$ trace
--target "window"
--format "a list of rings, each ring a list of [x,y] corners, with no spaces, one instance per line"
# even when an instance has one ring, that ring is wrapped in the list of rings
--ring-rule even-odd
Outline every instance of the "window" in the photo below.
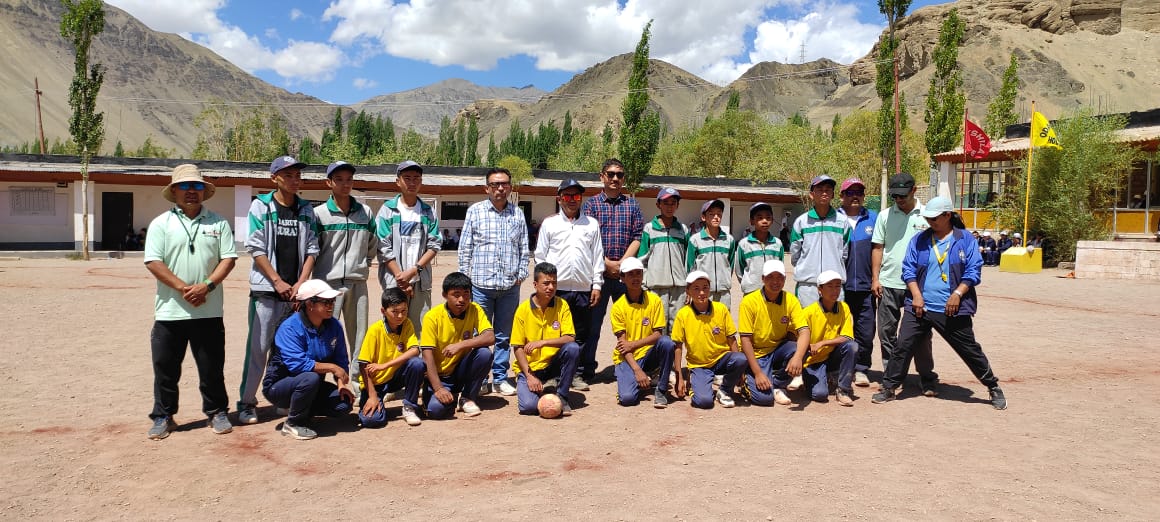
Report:
[[[451,201],[445,201],[440,204],[440,221],[465,221],[466,213],[471,203],[467,202]]]
[[[28,216],[55,215],[55,189],[48,187],[12,187],[10,190],[11,216]]]

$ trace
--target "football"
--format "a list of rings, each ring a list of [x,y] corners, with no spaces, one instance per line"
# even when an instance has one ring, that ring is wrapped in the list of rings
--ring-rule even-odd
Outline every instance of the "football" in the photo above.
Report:
[[[549,393],[543,395],[539,400],[537,405],[540,417],[547,419],[551,419],[559,417],[562,412],[562,403],[558,395],[554,393]]]

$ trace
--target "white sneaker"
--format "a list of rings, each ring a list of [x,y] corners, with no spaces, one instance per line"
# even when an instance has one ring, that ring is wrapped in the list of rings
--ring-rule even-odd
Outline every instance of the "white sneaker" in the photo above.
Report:
[[[783,389],[776,388],[773,393],[773,398],[775,403],[781,405],[788,405],[792,404],[792,402]]]
[[[719,403],[725,408],[731,408],[735,406],[735,403],[732,397],[731,397],[723,390],[719,389],[716,393],[716,398]]]
[[[793,378],[790,383],[787,387],[788,390],[793,391],[799,390],[804,384],[804,379],[800,375]]]
[[[867,376],[864,372],[855,372],[854,377],[854,385],[860,387],[867,387],[871,384]]]
[[[459,409],[468,417],[473,417],[481,414],[481,410],[475,402],[465,398],[460,401]]]
[[[240,424],[249,425],[258,423],[258,416],[254,407],[247,407],[238,412],[238,420]]]
[[[422,422],[420,418],[414,409],[406,405],[402,405],[402,416],[405,422],[410,426],[419,426]]]
[[[381,398],[381,402],[384,403],[392,401],[400,398],[399,392],[385,392]]]
[[[500,381],[498,388],[499,392],[502,396],[513,396],[517,394],[517,390],[507,379]]]
[[[718,387],[720,387],[723,383],[723,375],[715,375],[714,378],[714,384]]]

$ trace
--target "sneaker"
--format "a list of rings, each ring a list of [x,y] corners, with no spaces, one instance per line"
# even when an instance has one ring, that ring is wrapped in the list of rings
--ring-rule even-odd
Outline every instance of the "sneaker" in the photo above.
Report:
[[[586,380],[579,376],[575,376],[573,379],[570,390],[583,391],[590,391],[590,386]]]
[[[735,406],[734,399],[724,390],[719,389],[716,393],[716,398],[719,403],[725,408],[731,408]]]
[[[484,381],[481,386],[479,394],[482,395],[488,395],[493,392],[492,383],[489,381]]]
[[[894,390],[883,388],[874,394],[871,399],[872,403],[876,404],[880,404],[891,401],[895,400],[897,396]]]
[[[718,387],[719,388],[723,383],[723,375],[715,375],[714,378],[714,385]]]
[[[380,401],[384,403],[388,402],[393,401],[400,398],[399,392],[387,392],[383,394]],[[357,399],[355,402],[358,403]]]
[[[224,411],[220,411],[210,418],[209,423],[214,434],[226,434],[232,432],[233,426],[228,417],[227,413]]]
[[[420,418],[414,409],[404,404],[402,407],[402,416],[405,422],[410,426],[419,426],[422,422]]]
[[[864,372],[855,372],[854,379],[854,385],[860,387],[867,387],[871,384],[867,376]]]
[[[277,407],[275,411],[277,416],[282,417],[288,416],[289,412],[288,408]]]
[[[148,433],[148,438],[152,440],[160,440],[169,436],[170,432],[176,430],[177,426],[170,416],[166,416],[155,419],[153,424]]]
[[[255,407],[246,407],[239,411],[238,416],[238,420],[240,424],[250,425],[258,423],[258,416]]]
[[[309,427],[302,425],[295,425],[288,420],[284,422],[281,431],[283,435],[291,437],[298,440],[309,440],[317,437],[317,433]]]
[[[468,417],[480,416],[481,410],[475,402],[466,398],[462,398],[459,405],[459,410],[463,412]]]
[[[781,405],[788,405],[792,404],[792,402],[784,390],[776,388],[773,393],[773,398],[775,403]]]
[[[804,385],[804,381],[801,375],[794,377],[793,378],[787,388],[790,391],[795,391],[800,389]]]
[[[503,379],[505,380],[500,381],[498,387],[498,391],[501,395],[506,396],[512,396],[516,395],[517,391],[516,387],[511,384],[507,379]]]
[[[854,402],[851,396],[850,392],[840,389],[836,390],[836,400],[841,406],[850,407],[854,406]]]
[[[994,408],[998,410],[1004,410],[1007,408],[1007,404],[1004,393],[999,386],[993,386],[989,391],[991,402]]]
[[[561,403],[562,407],[561,412],[561,416],[568,417],[572,415],[572,409],[568,401],[561,396]]]
[[[669,404],[669,400],[666,393],[662,391],[658,390],[655,393],[653,403],[654,408],[661,409],[667,408]]]

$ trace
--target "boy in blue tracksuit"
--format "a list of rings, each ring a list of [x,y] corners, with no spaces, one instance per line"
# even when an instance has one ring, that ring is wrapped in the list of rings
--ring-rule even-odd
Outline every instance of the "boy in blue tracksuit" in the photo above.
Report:
[[[845,263],[846,275],[844,286],[844,300],[850,309],[853,320],[854,339],[858,346],[855,366],[854,385],[861,387],[868,387],[870,382],[866,374],[872,363],[873,343],[876,332],[876,300],[871,290],[872,280],[872,238],[878,213],[864,207],[865,185],[859,178],[854,177],[844,181],[841,186],[841,210],[851,228]]]

